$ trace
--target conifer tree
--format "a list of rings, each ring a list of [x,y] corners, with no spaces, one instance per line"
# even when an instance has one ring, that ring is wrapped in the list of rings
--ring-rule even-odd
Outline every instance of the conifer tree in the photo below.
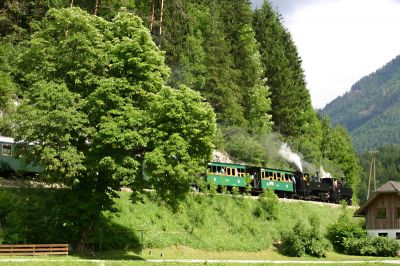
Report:
[[[221,10],[221,15],[226,35],[231,45],[231,51],[234,61],[234,67],[237,73],[236,80],[239,89],[238,100],[243,107],[246,119],[249,123],[249,129],[254,132],[261,133],[268,133],[271,127],[270,116],[266,114],[270,109],[270,101],[268,87],[262,82],[262,73],[263,73],[260,56],[256,42],[254,32],[252,28],[252,12],[249,0],[229,1],[225,0],[220,2]]]
[[[310,95],[307,89],[299,55],[290,34],[283,26],[279,14],[272,7],[269,2],[265,1],[261,9],[255,11],[253,22],[253,26],[256,33],[256,38],[260,45],[260,51],[264,69],[264,74],[271,92],[271,97],[272,105],[271,112],[275,130],[280,132],[291,145],[295,149],[303,153],[306,159],[313,161],[320,159],[321,126],[317,117],[316,113],[312,108]]]

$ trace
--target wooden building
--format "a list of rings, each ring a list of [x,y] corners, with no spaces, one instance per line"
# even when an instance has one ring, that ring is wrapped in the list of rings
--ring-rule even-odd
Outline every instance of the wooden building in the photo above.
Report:
[[[365,216],[366,222],[366,228],[370,236],[386,236],[391,238],[400,239],[400,182],[389,181],[372,194],[370,198],[355,212],[355,216]]]

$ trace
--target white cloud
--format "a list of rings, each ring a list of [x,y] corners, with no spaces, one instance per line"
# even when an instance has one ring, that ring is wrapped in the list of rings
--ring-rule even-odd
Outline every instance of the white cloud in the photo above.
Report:
[[[288,12],[283,14],[285,26],[290,30],[303,62],[303,66],[312,98],[313,106],[317,108],[321,108],[338,96],[348,91],[353,84],[362,77],[376,70],[392,59],[400,53],[400,34],[398,34],[398,28],[400,24],[400,1],[388,0],[332,0],[326,1],[314,0],[312,1],[305,1]]]

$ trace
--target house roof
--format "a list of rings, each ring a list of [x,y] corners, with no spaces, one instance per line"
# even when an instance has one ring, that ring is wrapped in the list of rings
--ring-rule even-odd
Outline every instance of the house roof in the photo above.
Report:
[[[389,181],[383,185],[374,192],[370,197],[354,214],[356,216],[362,216],[366,214],[367,208],[376,198],[379,195],[386,193],[391,193],[398,194],[400,197],[400,182],[390,181]]]
[[[377,191],[378,192],[400,192],[400,182],[390,181],[380,187]]]

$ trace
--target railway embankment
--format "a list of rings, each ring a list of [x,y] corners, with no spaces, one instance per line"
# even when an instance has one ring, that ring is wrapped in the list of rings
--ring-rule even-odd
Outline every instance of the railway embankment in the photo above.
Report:
[[[156,196],[151,192],[147,193],[141,200],[133,203],[130,198],[131,192],[119,192],[119,197],[115,202],[115,212],[104,212],[90,238],[91,246],[95,252],[103,252],[107,250],[122,250],[161,249],[174,246],[181,246],[195,249],[213,251],[238,251],[251,252],[271,249],[279,242],[283,233],[293,229],[295,225],[300,223],[307,228],[318,228],[324,237],[328,226],[334,222],[344,211],[352,213],[355,208],[340,208],[336,205],[325,203],[318,203],[295,200],[271,198],[256,198],[237,195],[201,194],[189,194],[185,200],[173,208],[157,201]],[[27,187],[7,187],[1,186],[0,195],[1,228],[0,241],[29,242],[33,241],[46,242],[68,241],[73,243],[73,236],[70,231],[69,224],[63,221],[69,218],[70,214],[61,212],[65,203],[62,199],[64,189],[34,189]]]

